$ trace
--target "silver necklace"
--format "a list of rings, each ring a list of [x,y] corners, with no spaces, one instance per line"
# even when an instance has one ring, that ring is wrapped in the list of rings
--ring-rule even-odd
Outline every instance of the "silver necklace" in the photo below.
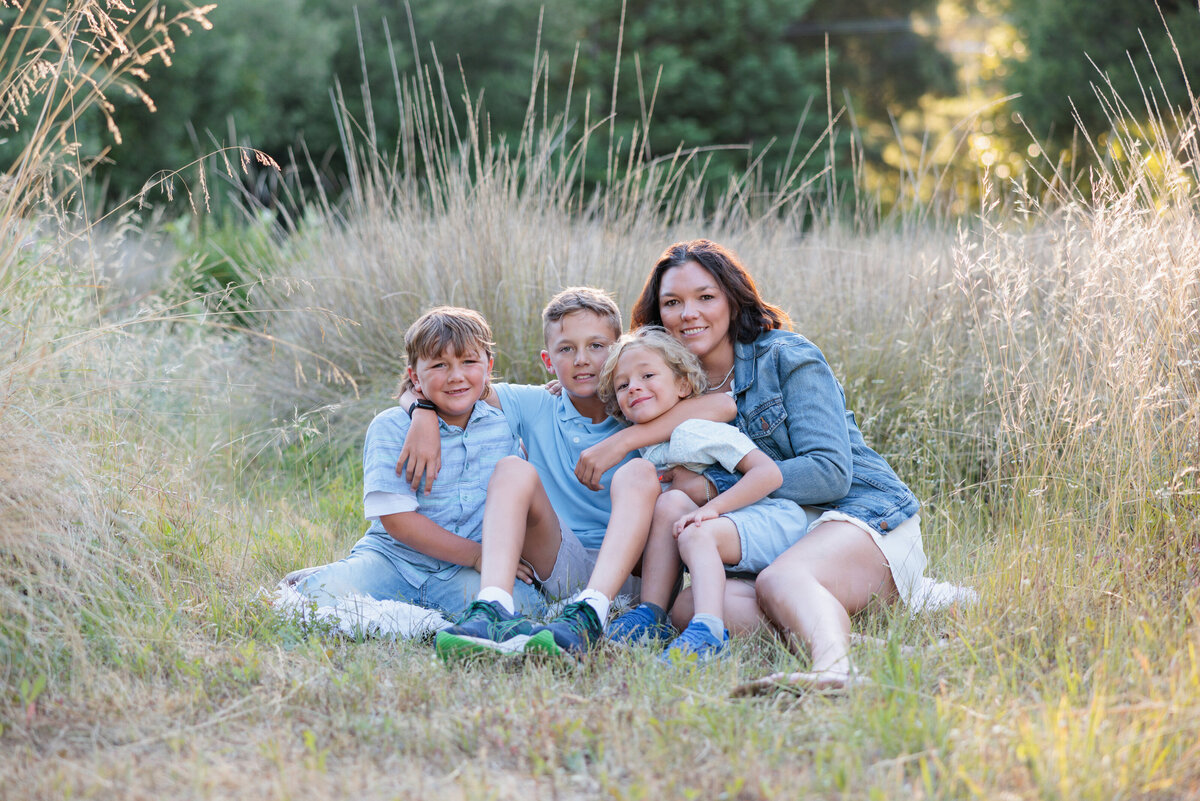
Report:
[[[709,388],[708,392],[710,392],[718,390],[725,385],[725,383],[729,381],[734,369],[732,365],[729,371],[719,384],[716,385]]]

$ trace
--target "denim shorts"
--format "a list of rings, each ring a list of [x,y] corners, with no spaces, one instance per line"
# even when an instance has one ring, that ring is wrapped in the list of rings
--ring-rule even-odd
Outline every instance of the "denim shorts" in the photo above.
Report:
[[[768,497],[753,504],[721,515],[736,524],[741,548],[741,558],[737,565],[726,568],[727,572],[747,575],[755,575],[763,570],[777,557],[806,534],[810,524],[820,514],[820,510],[811,510],[784,499]]]

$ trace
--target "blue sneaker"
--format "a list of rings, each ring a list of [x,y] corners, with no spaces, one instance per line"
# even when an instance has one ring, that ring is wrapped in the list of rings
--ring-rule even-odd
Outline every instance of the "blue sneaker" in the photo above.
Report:
[[[614,641],[632,643],[640,642],[657,643],[665,643],[672,638],[674,630],[668,622],[666,613],[661,607],[650,603],[642,603],[611,622],[608,629],[608,638]]]
[[[454,659],[468,658],[490,653],[511,654],[522,652],[532,630],[532,623],[525,617],[508,613],[498,602],[477,600],[472,603],[454,625],[437,633],[435,639],[436,652],[444,661],[449,662]]]
[[[585,601],[578,601],[566,605],[560,614],[548,624],[535,627],[525,646],[525,653],[536,653],[557,656],[582,657],[596,643],[604,637],[603,628],[594,609]]]
[[[692,621],[667,647],[665,651],[659,658],[660,663],[673,666],[682,664],[690,660],[695,656],[695,660],[702,663],[722,655],[729,641],[729,634],[727,628],[723,633],[723,639],[719,640],[713,636],[708,627],[703,624]]]

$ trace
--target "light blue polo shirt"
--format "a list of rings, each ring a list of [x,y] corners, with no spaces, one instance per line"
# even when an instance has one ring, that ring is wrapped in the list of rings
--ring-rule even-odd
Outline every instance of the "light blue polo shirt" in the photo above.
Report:
[[[398,407],[389,408],[376,416],[368,428],[363,450],[364,498],[374,492],[413,497],[415,510],[448,531],[476,542],[481,542],[483,510],[487,486],[496,464],[503,457],[519,453],[519,444],[501,411],[478,400],[464,429],[438,420],[441,441],[441,469],[429,495],[414,493],[403,476],[396,473],[396,464],[411,422],[406,411]],[[420,586],[434,573],[445,579],[460,570],[461,566],[432,557],[399,542],[388,534],[378,519],[374,519],[366,534],[353,547],[352,552],[370,550],[386,556],[401,575],[414,586]]]
[[[501,383],[494,385],[512,432],[525,443],[528,460],[535,467],[559,520],[574,532],[585,548],[596,549],[600,547],[611,512],[610,488],[613,475],[619,464],[603,474],[601,491],[592,491],[578,481],[574,473],[580,454],[586,449],[622,429],[624,425],[609,416],[600,423],[593,423],[577,411],[565,391],[556,397],[541,387]],[[620,464],[634,457],[634,453],[625,455]]]

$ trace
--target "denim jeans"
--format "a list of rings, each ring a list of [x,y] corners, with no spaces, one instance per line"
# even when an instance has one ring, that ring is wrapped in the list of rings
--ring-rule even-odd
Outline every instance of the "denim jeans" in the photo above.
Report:
[[[296,589],[320,604],[330,599],[356,594],[380,600],[399,600],[440,611],[452,617],[462,613],[479,592],[480,574],[472,569],[463,567],[446,575],[446,571],[430,575],[422,584],[416,585],[404,578],[388,558],[374,551],[359,550],[339,561],[327,565],[298,583]],[[545,600],[532,586],[517,580],[513,593],[517,611],[526,615],[542,615],[545,611]]]

